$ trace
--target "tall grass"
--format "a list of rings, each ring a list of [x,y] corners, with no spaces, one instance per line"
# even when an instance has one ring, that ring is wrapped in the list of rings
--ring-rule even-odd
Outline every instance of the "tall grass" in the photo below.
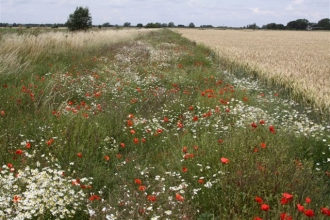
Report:
[[[102,50],[87,40],[84,47],[74,49],[70,46],[66,52],[73,56],[66,61],[68,68],[58,68],[64,61],[49,64],[49,60],[31,58],[32,67],[12,77],[2,74],[0,104],[0,163],[2,167],[0,173],[0,218],[27,218],[54,219],[58,218],[87,219],[272,219],[306,218],[311,215],[318,219],[325,219],[330,213],[329,208],[330,144],[329,125],[315,123],[308,116],[310,108],[300,113],[293,108],[298,104],[291,100],[283,99],[281,94],[247,78],[238,78],[229,72],[220,71],[209,48],[197,45],[169,30],[160,30],[118,42],[112,41],[102,45]],[[93,33],[94,39],[102,39],[104,32]],[[86,38],[92,33],[80,33]]]

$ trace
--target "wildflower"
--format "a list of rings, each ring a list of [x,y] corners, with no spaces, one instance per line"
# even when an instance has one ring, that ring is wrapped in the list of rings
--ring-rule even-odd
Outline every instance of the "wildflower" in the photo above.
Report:
[[[147,200],[152,202],[156,202],[156,196],[154,195],[147,195]]]
[[[49,147],[54,141],[54,139],[50,138],[52,139],[50,139],[46,142]]]
[[[306,209],[308,210],[305,210],[304,214],[308,217],[314,217],[314,211],[310,209]]]
[[[123,148],[125,148],[126,144],[125,146],[125,143],[120,143],[120,146]]]
[[[321,209],[321,213],[325,215],[330,216],[330,209],[323,207]]]
[[[256,195],[255,200],[256,202],[260,204],[264,203],[263,202],[263,199],[257,196]]]
[[[25,146],[28,150],[29,149],[31,148],[31,143],[29,142],[27,142]]]
[[[133,140],[134,144],[138,144],[139,143],[139,139],[138,138],[134,138]]]
[[[117,159],[121,159],[122,157],[122,155],[118,153],[119,154],[116,154]]]
[[[198,121],[198,116],[194,116],[193,119],[193,121]]]
[[[274,134],[276,134],[275,127],[272,125],[269,126],[269,131]]]
[[[23,154],[23,150],[19,149],[15,151],[16,156],[17,155],[19,155]]]
[[[229,159],[223,157],[220,159],[221,163],[226,164],[230,163],[229,162]]]
[[[138,189],[140,190],[138,191],[144,191],[148,188],[147,187],[142,185],[141,186],[140,185]]]
[[[221,140],[220,138],[218,141],[219,144],[222,144],[223,142],[222,138]]]
[[[292,220],[292,216],[290,216],[286,213],[281,213],[280,216],[280,220]]]
[[[166,117],[164,117],[163,120],[165,123],[170,121],[169,120],[167,117]]]
[[[182,148],[182,152],[184,153],[187,153],[188,148],[185,146]]]
[[[132,134],[136,134],[135,130],[131,129],[130,132]]]
[[[311,200],[308,196],[305,200],[305,201],[307,204],[311,203]]]
[[[181,202],[185,201],[184,200],[184,197],[178,193],[175,194],[177,195],[175,195],[177,200]]]
[[[20,200],[21,200],[21,197],[20,197],[16,195],[15,195],[13,199],[13,202],[16,203]]]
[[[304,206],[300,205],[302,204],[297,204],[297,209],[301,212],[305,211],[304,210]]]
[[[252,121],[251,125],[253,128],[257,128],[257,125],[253,122]]]
[[[91,201],[99,200],[102,199],[98,196],[93,194],[93,195],[89,197],[90,202]]]
[[[3,109],[1,112],[0,110],[0,115],[3,116],[5,116],[5,111]]]
[[[135,184],[140,185],[142,184],[142,180],[138,178],[137,177],[134,181]]]
[[[182,168],[182,172],[186,173],[188,170],[188,168],[184,167]]]
[[[265,124],[265,120],[261,119],[259,122],[259,124],[264,125]]]
[[[133,126],[133,121],[129,120],[127,120],[127,126],[129,127]]]
[[[254,217],[253,220],[262,220],[262,218],[258,217]]]
[[[261,148],[264,148],[262,149],[266,148],[266,143],[263,142],[260,144]]]
[[[170,210],[166,210],[164,213],[167,215],[171,215],[172,213],[172,211]]]
[[[205,182],[205,180],[203,179],[198,179],[198,183],[200,184],[204,184]]]
[[[261,210],[266,211],[268,211],[270,207],[268,206],[270,205],[264,204],[261,205]]]
[[[105,158],[104,159],[107,161],[111,160],[109,159],[111,158],[107,155],[103,157]]]
[[[281,204],[283,205],[289,203],[292,199],[293,197],[294,196],[288,193],[283,193],[282,195]]]
[[[84,155],[80,152],[78,152],[77,155],[77,157],[82,158],[83,156]]]

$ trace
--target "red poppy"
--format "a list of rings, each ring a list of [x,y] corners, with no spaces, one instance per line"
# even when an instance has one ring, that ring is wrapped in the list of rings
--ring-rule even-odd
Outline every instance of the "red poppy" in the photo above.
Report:
[[[134,138],[133,140],[134,144],[138,144],[139,143],[139,139],[138,138]]]
[[[264,220],[262,218],[258,217],[254,217],[253,220]]]
[[[176,195],[176,200],[180,201],[181,202],[185,201],[184,200],[184,197],[178,193],[176,193],[175,197]]]
[[[182,167],[182,172],[186,173],[188,170],[188,168],[184,167]]]
[[[269,205],[265,204],[262,204],[261,206],[261,210],[266,211],[268,211],[270,209]]]
[[[223,157],[219,160],[221,160],[221,163],[226,164],[230,163],[229,162],[229,159]]]
[[[198,182],[200,184],[205,184],[205,180],[203,179],[199,179]]]
[[[19,149],[15,151],[16,156],[17,155],[19,155],[23,154],[23,150]]]
[[[3,116],[5,116],[5,111],[1,110],[3,111],[0,111],[0,115]]]
[[[130,132],[132,134],[136,134],[135,130],[131,129]]]
[[[330,216],[330,209],[323,207],[321,209],[321,213],[325,215]]]
[[[263,199],[257,196],[256,195],[255,200],[256,202],[260,204],[264,203],[263,202]]]
[[[182,152],[184,153],[187,153],[188,148],[185,146],[182,148]]]
[[[261,148],[264,148],[262,149],[266,148],[266,143],[263,142],[260,144]]]
[[[198,116],[194,116],[193,119],[193,121],[198,121]]]
[[[109,159],[111,158],[107,155],[103,157],[105,158],[104,159],[107,161],[111,160]]]
[[[297,204],[297,209],[301,212],[305,211],[304,210],[304,206],[300,205],[302,204]]]
[[[251,125],[253,128],[257,128],[257,126],[254,121],[253,123],[252,121]]]
[[[31,148],[31,143],[29,142],[27,142],[25,146],[28,150],[29,149]]]
[[[274,134],[276,133],[275,129],[276,128],[272,125],[269,126],[269,131]]]
[[[127,120],[127,126],[129,127],[133,126],[133,121],[129,120]]]
[[[135,184],[140,185],[142,184],[142,180],[138,178],[137,178],[134,180]]]
[[[117,159],[121,159],[122,157],[122,155],[118,153],[119,154],[116,154]]]
[[[126,144],[125,146],[125,143],[120,143],[120,146],[123,148],[125,148]]]
[[[280,216],[280,220],[292,220],[292,216],[289,216],[289,215],[285,213],[281,213]]]
[[[311,200],[308,196],[305,200],[305,201],[307,204],[311,203]]]
[[[93,195],[89,197],[90,202],[91,201],[98,200],[102,199],[100,197],[96,195]]]
[[[304,214],[308,217],[314,217],[314,211],[310,209],[306,209],[308,210],[305,210]]]
[[[163,121],[165,122],[169,122],[169,119],[166,117],[164,117]]]
[[[141,138],[141,142],[144,143],[146,143],[146,138]]]
[[[223,142],[222,138],[221,140],[220,138],[218,141],[219,144],[222,144]]]
[[[46,142],[49,147],[54,141],[54,139],[50,138],[52,139],[50,139]]]
[[[142,185],[140,187],[139,185],[139,189],[138,187],[139,191],[144,191],[142,192],[146,191],[147,187]]]
[[[154,195],[147,195],[147,200],[152,202],[156,202],[156,196]]]
[[[84,155],[80,152],[78,152],[77,155],[77,157],[82,158],[83,156]]]
[[[265,120],[261,119],[259,122],[259,124],[264,125],[265,124]]]
[[[193,146],[194,150],[198,151],[199,147],[198,149],[198,146],[194,146],[194,148]]]
[[[20,199],[21,201],[21,197],[20,197],[16,195],[15,195],[13,199],[14,204],[15,203],[19,201]]]

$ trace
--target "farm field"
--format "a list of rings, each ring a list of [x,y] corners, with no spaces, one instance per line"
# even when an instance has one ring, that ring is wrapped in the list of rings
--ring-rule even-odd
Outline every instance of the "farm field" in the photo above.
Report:
[[[204,44],[216,50],[224,66],[228,68],[235,68],[237,65],[249,72],[252,72],[271,84],[276,84],[287,87],[291,90],[293,95],[313,104],[318,108],[329,114],[330,110],[330,51],[329,32],[284,31],[264,31],[242,30],[221,30],[209,29],[205,30],[197,29],[176,29],[182,36],[198,43]]]
[[[194,219],[198,220],[229,219],[328,219],[330,215],[330,121],[315,121],[313,108],[301,105],[279,89],[267,87],[265,83],[245,75],[238,75],[225,71],[211,47],[199,45],[168,29],[154,30],[121,30],[69,33],[3,33],[0,38],[0,219]]]

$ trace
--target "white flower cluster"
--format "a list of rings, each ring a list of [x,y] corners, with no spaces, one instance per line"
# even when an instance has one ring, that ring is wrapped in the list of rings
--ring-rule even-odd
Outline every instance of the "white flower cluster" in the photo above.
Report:
[[[83,208],[83,204],[86,203],[86,195],[81,189],[71,184],[71,178],[63,176],[63,171],[54,169],[47,167],[40,169],[32,169],[28,166],[23,170],[19,170],[16,174],[4,165],[0,171],[0,219],[30,219],[38,217],[44,218],[47,216],[51,216],[58,219],[62,219],[74,216],[75,212]]]

